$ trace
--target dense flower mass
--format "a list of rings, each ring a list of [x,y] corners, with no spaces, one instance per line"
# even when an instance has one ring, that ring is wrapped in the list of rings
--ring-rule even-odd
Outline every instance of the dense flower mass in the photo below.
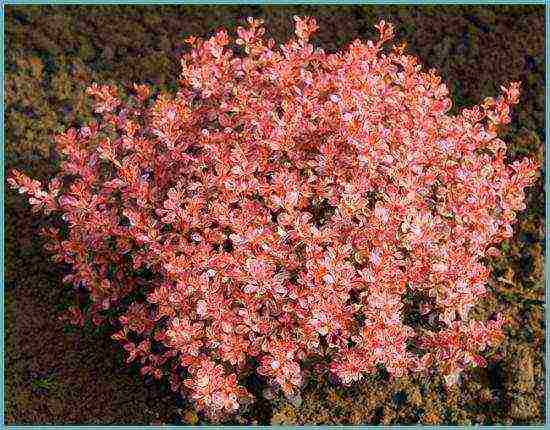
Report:
[[[312,357],[322,357],[343,384],[353,383],[381,365],[394,377],[435,368],[452,384],[467,366],[484,366],[483,351],[501,340],[504,321],[499,315],[488,321],[471,320],[469,311],[483,295],[490,274],[482,259],[497,254],[495,245],[511,235],[517,211],[524,210],[524,189],[534,182],[538,167],[530,158],[506,164],[506,144],[496,136],[500,126],[510,121],[510,106],[518,102],[519,84],[512,82],[498,99],[488,98],[481,104],[452,117],[448,90],[434,70],[427,72],[399,45],[386,52],[382,45],[393,38],[393,27],[381,20],[378,41],[355,41],[344,51],[329,55],[308,41],[317,28],[314,19],[296,17],[295,38],[276,49],[273,40],[264,41],[262,20],[249,19],[247,28],[238,28],[234,47],[223,29],[207,40],[190,37],[191,51],[183,57],[178,93],[153,97],[146,85],[135,85],[131,97],[121,97],[114,86],[93,84],[87,92],[95,98],[98,121],[57,136],[57,146],[63,157],[59,174],[45,186],[14,170],[8,183],[28,195],[31,206],[61,220],[42,230],[57,261],[72,268],[64,281],[89,292],[91,306],[70,308],[68,316],[81,325],[87,317],[116,326],[115,339],[123,344],[130,361],[139,360],[144,375],[169,378],[173,390],[182,392],[213,419],[227,416],[252,399],[242,377],[252,369],[288,396],[295,396],[304,380],[305,365]],[[418,320],[408,317],[413,307]]]

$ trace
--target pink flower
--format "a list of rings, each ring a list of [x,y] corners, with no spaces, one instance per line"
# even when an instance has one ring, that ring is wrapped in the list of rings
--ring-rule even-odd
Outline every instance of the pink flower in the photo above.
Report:
[[[396,378],[420,370],[437,369],[449,383],[456,383],[467,366],[485,366],[484,351],[502,341],[504,320],[474,321],[469,312],[485,294],[490,273],[483,258],[496,255],[497,244],[513,234],[513,224],[526,205],[525,190],[537,179],[538,165],[529,158],[506,163],[505,142],[497,138],[498,127],[509,122],[512,105],[518,102],[519,83],[502,88],[502,95],[451,116],[449,91],[435,71],[421,72],[418,60],[399,47],[384,52],[383,45],[393,38],[394,27],[382,20],[376,27],[381,37],[376,41],[354,41],[343,51],[330,55],[308,42],[318,26],[313,18],[295,18],[295,37],[277,48],[273,40],[264,41],[263,21],[250,18],[245,27],[238,27],[236,42],[245,51],[233,52],[230,36],[222,29],[207,40],[189,37],[190,50],[182,56],[178,93],[159,95],[149,103],[150,88],[136,84],[130,97],[119,97],[115,86],[93,84],[87,91],[94,99],[98,121],[56,136],[57,151],[62,155],[59,172],[46,186],[14,169],[7,183],[26,196],[33,209],[58,219],[42,232],[55,261],[71,269],[63,278],[91,302],[86,315],[75,305],[67,316],[75,323],[115,324],[113,338],[123,345],[129,361],[138,360],[144,375],[169,378],[172,388],[184,392],[200,411],[217,420],[235,413],[251,397],[239,383],[249,371],[256,371],[287,396],[296,399],[312,357],[317,357],[345,384],[355,383],[381,365]],[[420,313],[439,330],[409,328],[404,313],[412,296],[421,297]],[[420,356],[408,347],[412,344],[427,352]]]

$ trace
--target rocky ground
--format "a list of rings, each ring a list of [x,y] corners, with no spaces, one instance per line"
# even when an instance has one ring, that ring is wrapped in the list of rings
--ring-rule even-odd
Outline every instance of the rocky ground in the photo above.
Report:
[[[426,6],[283,7],[279,6],[220,7],[202,6],[5,6],[5,119],[5,171],[15,167],[43,179],[55,166],[51,151],[51,133],[67,125],[82,124],[90,118],[90,108],[82,94],[88,82],[148,82],[163,90],[173,90],[185,35],[205,35],[222,25],[232,29],[248,16],[263,17],[272,36],[280,42],[292,33],[292,14],[315,16],[321,28],[315,42],[331,52],[356,38],[366,39],[374,36],[373,26],[381,17],[395,24],[399,40],[407,41],[409,51],[420,57],[425,66],[437,68],[453,93],[454,110],[497,94],[500,85],[515,80],[523,81],[522,96],[505,135],[511,159],[528,155],[544,160],[544,6]],[[474,310],[481,316],[498,310],[512,319],[505,338],[489,368],[466,372],[461,389],[444,390],[441,379],[412,377],[390,382],[382,372],[349,389],[332,386],[324,376],[310,378],[298,405],[281,400],[259,402],[235,421],[244,424],[514,424],[542,424],[544,418],[544,172],[536,186],[529,189],[527,210],[519,216],[514,237],[502,245],[503,256],[492,261],[493,275],[489,297]],[[195,424],[204,423],[183,400],[174,398],[164,386],[144,383],[135,368],[125,368],[106,330],[68,331],[56,317],[64,303],[60,272],[50,263],[35,234],[41,220],[32,216],[28,206],[18,194],[7,190],[5,199],[5,336],[5,420],[7,424]]]

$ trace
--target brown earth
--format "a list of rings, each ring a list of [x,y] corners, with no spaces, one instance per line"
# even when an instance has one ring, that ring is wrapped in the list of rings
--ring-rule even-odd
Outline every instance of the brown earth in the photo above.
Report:
[[[150,82],[162,90],[171,90],[179,70],[178,57],[186,34],[205,35],[221,25],[233,28],[247,16],[263,17],[273,37],[282,42],[292,31],[292,14],[316,16],[321,30],[314,41],[331,51],[358,37],[366,39],[374,36],[373,26],[380,17],[395,24],[399,40],[407,40],[409,51],[420,57],[425,66],[437,68],[452,91],[455,108],[479,102],[485,97],[496,95],[500,85],[517,79],[523,82],[521,99],[505,135],[511,159],[528,155],[544,161],[544,6],[414,6],[294,7],[270,6],[222,7],[186,6],[5,6],[5,168],[16,167],[42,179],[56,167],[51,151],[51,134],[61,126],[81,124],[90,118],[90,108],[82,94],[89,81]],[[489,297],[475,309],[480,317],[498,311],[511,318],[505,341],[496,351],[488,368],[466,372],[461,388],[445,390],[439,377],[412,377],[391,381],[381,372],[350,388],[334,387],[324,375],[313,375],[304,389],[300,405],[281,400],[260,401],[234,421],[243,424],[519,424],[542,424],[544,415],[544,174],[528,194],[527,210],[520,214],[514,237],[502,245],[503,256],[493,260]],[[5,420],[7,424],[205,424],[182,399],[175,399],[164,386],[144,383],[135,368],[126,369],[106,330],[69,331],[57,319],[60,309],[67,305],[58,268],[51,265],[35,234],[41,221],[31,215],[28,205],[14,192],[6,190],[5,221]]]

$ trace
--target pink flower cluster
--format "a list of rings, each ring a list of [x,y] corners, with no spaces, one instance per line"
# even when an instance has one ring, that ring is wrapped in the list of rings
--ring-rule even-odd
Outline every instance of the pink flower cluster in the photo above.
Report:
[[[480,105],[451,116],[448,90],[434,70],[423,72],[415,57],[405,54],[403,45],[385,51],[382,45],[393,37],[393,26],[382,21],[376,26],[381,36],[375,41],[353,41],[345,51],[328,54],[308,42],[317,27],[313,18],[296,18],[296,37],[276,49],[273,40],[264,41],[262,21],[249,18],[247,28],[239,28],[235,46],[223,29],[207,40],[189,37],[192,50],[182,58],[178,93],[153,98],[147,85],[135,85],[131,95],[122,99],[114,86],[93,85],[88,93],[95,98],[98,121],[76,130],[71,128],[56,138],[63,159],[60,172],[47,187],[14,170],[8,183],[28,195],[33,208],[59,215],[68,228],[43,230],[56,260],[73,268],[64,280],[88,291],[92,304],[85,317],[117,326],[114,338],[123,344],[130,361],[139,360],[143,374],[169,378],[173,390],[186,393],[201,411],[216,419],[233,413],[252,398],[243,385],[242,376],[254,370],[289,396],[296,395],[304,380],[308,360],[318,356],[331,362],[329,370],[347,385],[383,365],[392,376],[436,368],[452,383],[467,365],[484,366],[483,350],[499,342],[503,320],[472,321],[468,312],[484,294],[490,272],[481,260],[498,252],[494,246],[511,235],[516,212],[525,209],[524,189],[535,181],[538,167],[531,159],[505,164],[506,144],[496,136],[500,126],[509,122],[509,106],[518,102],[519,84],[512,82],[498,99],[488,98]],[[405,295],[415,297],[419,315],[432,326],[408,321]],[[83,315],[77,306],[68,313],[75,322],[83,324]],[[109,309],[120,313],[109,321]]]

